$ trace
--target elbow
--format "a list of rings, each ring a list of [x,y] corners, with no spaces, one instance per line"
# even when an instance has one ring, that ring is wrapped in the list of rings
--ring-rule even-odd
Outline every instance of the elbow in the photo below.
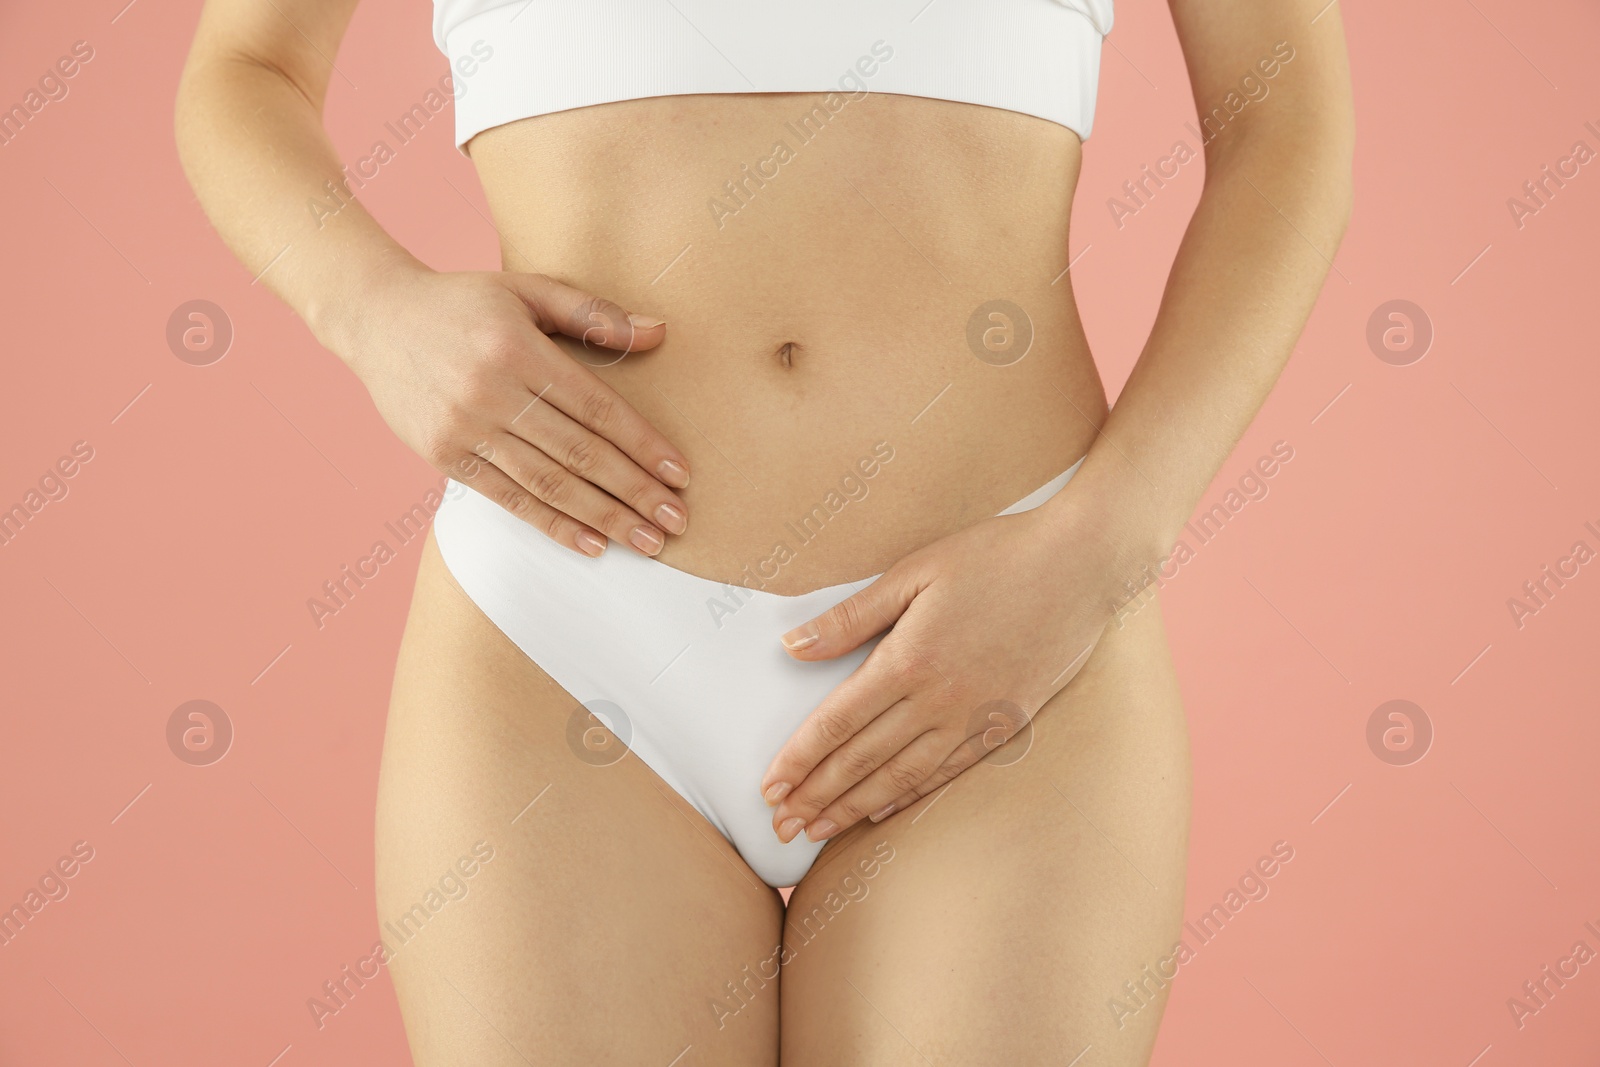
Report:
[[[1301,216],[1313,219],[1335,249],[1340,245],[1348,229],[1354,207],[1353,144],[1336,140],[1321,141],[1319,150],[1306,149],[1296,162],[1287,164],[1286,171],[1298,190],[1285,197],[1290,203],[1297,201]]]
[[[1348,228],[1353,211],[1355,189],[1353,165],[1354,159],[1354,138],[1352,130],[1348,135],[1336,141],[1331,150],[1329,159],[1322,165],[1323,172],[1318,179],[1327,202],[1330,223],[1334,228],[1336,239],[1341,241]]]
[[[1354,175],[1355,142],[1356,138],[1353,109],[1346,103],[1336,113],[1315,124],[1310,140],[1322,146],[1321,157],[1317,165],[1320,171],[1319,180],[1325,184],[1332,214],[1341,237],[1348,226],[1353,210],[1355,186]]]
[[[1353,212],[1354,196],[1354,185],[1352,175],[1346,174],[1343,178],[1338,190],[1338,198],[1336,204],[1335,222],[1337,226],[1337,237],[1341,242],[1348,229]]]
[[[1302,165],[1303,183],[1308,205],[1316,205],[1337,238],[1342,238],[1349,225],[1354,205],[1353,137],[1332,133],[1316,141],[1320,148],[1307,151]]]
[[[1285,209],[1293,203],[1299,212],[1316,214],[1339,238],[1345,233],[1354,209],[1354,120],[1348,109],[1329,109],[1284,115],[1277,121],[1263,122],[1250,129],[1241,129],[1234,138],[1221,137],[1206,146],[1206,182],[1246,181]]]
[[[1321,200],[1338,235],[1342,237],[1353,213],[1354,191],[1355,126],[1353,108],[1347,97],[1315,110],[1299,123],[1300,129],[1293,134],[1291,150],[1303,155],[1306,181],[1314,187],[1316,197]]]
[[[194,123],[194,111],[193,90],[191,84],[190,70],[186,67],[182,75],[174,98],[172,117],[172,136],[179,163],[192,188],[194,181],[191,131]]]
[[[181,73],[173,101],[172,120],[172,135],[179,162],[192,187],[195,183],[196,167],[207,139],[207,114],[214,106],[218,89],[213,66],[191,52]]]
[[[173,100],[172,121],[172,134],[181,162],[185,154],[187,140],[186,133],[189,123],[192,106],[191,71],[187,66],[182,74]]]

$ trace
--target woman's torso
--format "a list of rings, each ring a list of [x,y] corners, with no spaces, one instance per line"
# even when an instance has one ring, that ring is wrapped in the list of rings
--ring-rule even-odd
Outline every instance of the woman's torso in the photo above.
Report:
[[[505,269],[541,272],[668,323],[666,341],[656,350],[622,357],[562,342],[680,447],[691,461],[690,527],[657,557],[670,566],[716,580],[740,582],[757,573],[771,592],[791,594],[879,573],[909,551],[1000,510],[1067,468],[1088,449],[1106,412],[1105,398],[1075,308],[1069,273],[1068,221],[1082,154],[1077,134],[1051,121],[995,108],[884,93],[847,97],[783,93],[655,97],[582,108],[507,123],[479,133],[469,144],[499,232]]]

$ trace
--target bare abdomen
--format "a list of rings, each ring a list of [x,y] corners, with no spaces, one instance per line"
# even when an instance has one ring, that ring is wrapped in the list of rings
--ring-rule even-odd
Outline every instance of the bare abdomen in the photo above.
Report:
[[[469,145],[501,234],[505,269],[538,271],[668,321],[667,340],[657,350],[622,358],[567,346],[668,435],[691,459],[690,530],[667,544],[660,561],[698,575],[728,581],[781,545],[791,549],[769,591],[789,594],[878,573],[908,551],[1006,507],[1087,452],[1106,407],[1066,278],[1068,217],[1081,157],[1077,135],[1046,120],[970,105],[876,93],[827,113],[819,95],[768,94],[652,98],[581,109],[492,128]]]

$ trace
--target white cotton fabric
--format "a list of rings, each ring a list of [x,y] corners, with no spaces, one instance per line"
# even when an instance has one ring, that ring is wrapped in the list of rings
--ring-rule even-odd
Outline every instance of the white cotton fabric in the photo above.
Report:
[[[774,888],[797,884],[823,846],[802,836],[782,845],[771,827],[773,811],[760,796],[760,780],[783,744],[828,694],[864,661],[877,639],[836,660],[806,663],[790,658],[779,637],[871,584],[878,576],[790,596],[729,585],[688,574],[614,543],[598,558],[581,557],[461,483],[451,481],[434,521],[435,538],[448,568],[473,602],[534,662],[626,744],[635,755],[699,811],[733,845],[758,876]],[[999,514],[1031,510],[1061,491],[1081,461]]]
[[[457,88],[455,137],[458,148],[481,130],[523,118],[608,102],[668,95],[767,92],[829,92],[843,88],[957,101],[1017,111],[1059,123],[1088,139],[1095,109],[1102,39],[1113,28],[1113,0],[434,0],[433,39],[450,60]]]

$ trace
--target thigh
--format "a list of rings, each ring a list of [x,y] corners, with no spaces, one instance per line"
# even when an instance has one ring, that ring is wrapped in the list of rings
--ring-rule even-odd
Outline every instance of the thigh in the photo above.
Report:
[[[595,750],[571,718],[579,703],[550,680],[472,604],[450,576],[429,536],[396,668],[378,791],[376,859],[379,927],[415,1061],[421,1067],[446,1064],[633,1063],[686,1063],[752,1065],[777,1063],[778,987],[760,976],[780,940],[781,900],[702,817],[634,756]]]
[[[861,824],[832,841],[789,901],[783,970],[782,1049],[785,1067],[1068,1063],[1092,1046],[1086,1065],[1143,1065],[1151,1053],[1168,983],[1156,975],[1180,936],[1190,790],[1187,734],[1158,609],[1153,603],[1107,633],[1080,675],[1040,711],[1030,729],[937,792],[876,826]]]

